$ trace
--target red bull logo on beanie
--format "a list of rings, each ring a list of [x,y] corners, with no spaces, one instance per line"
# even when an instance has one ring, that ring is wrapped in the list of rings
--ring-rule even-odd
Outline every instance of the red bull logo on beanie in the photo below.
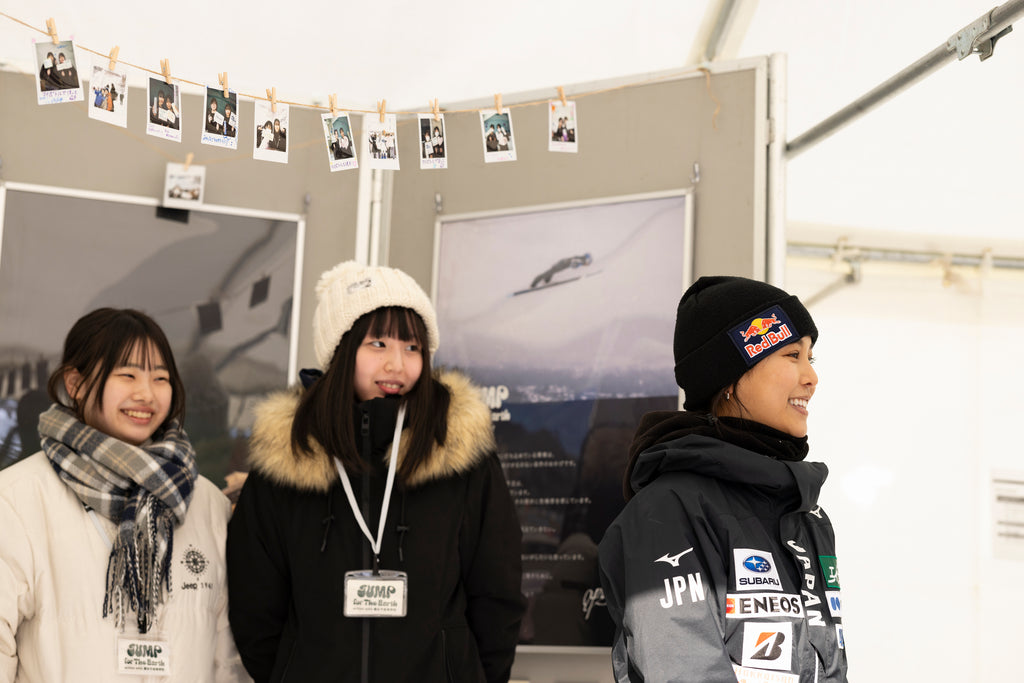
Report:
[[[766,355],[784,343],[790,343],[799,337],[792,323],[780,306],[776,305],[752,317],[730,330],[729,336],[743,357],[750,368]]]

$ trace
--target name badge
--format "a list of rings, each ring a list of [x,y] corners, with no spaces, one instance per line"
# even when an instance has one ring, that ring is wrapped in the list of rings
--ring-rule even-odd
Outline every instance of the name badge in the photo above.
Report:
[[[405,617],[407,608],[407,573],[399,571],[382,570],[376,575],[370,570],[346,571],[344,593],[344,617]]]
[[[158,638],[150,638],[146,636],[118,636],[117,641],[117,669],[119,674],[129,674],[164,677],[170,676],[170,651],[169,642]]]

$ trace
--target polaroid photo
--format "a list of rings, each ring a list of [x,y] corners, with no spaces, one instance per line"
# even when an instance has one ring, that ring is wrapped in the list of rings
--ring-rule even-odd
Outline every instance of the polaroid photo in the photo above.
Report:
[[[514,143],[510,111],[506,109],[500,114],[494,109],[480,110],[480,116],[484,146],[485,162],[516,161],[516,152]]]
[[[269,101],[261,100],[256,100],[254,108],[255,115],[253,159],[287,163],[288,159],[287,140],[287,134],[289,127],[289,105],[278,102],[274,111]]]
[[[166,167],[164,192],[161,204],[166,207],[190,209],[202,206],[205,180],[205,166],[190,165],[187,170],[183,164],[168,163]]]
[[[51,41],[40,41],[34,45],[36,61],[38,67],[37,86],[37,101],[39,105],[80,101],[83,99],[83,92],[77,68],[73,44],[71,40],[59,42],[55,44]]]
[[[179,86],[175,84],[169,84],[162,79],[150,77],[148,91],[148,113],[147,134],[181,143],[181,134],[180,95]]]
[[[379,114],[365,114],[363,124],[364,138],[367,145],[367,167],[388,170],[399,170],[399,156],[397,142],[397,117],[393,114],[385,114],[383,123]]]
[[[357,168],[358,164],[355,146],[357,141],[353,135],[348,114],[340,114],[336,116],[330,113],[322,114],[329,163],[331,172]]]
[[[96,59],[92,71],[92,75],[89,81],[90,95],[87,99],[89,117],[104,122],[125,128],[127,124],[128,92],[126,71],[112,70],[108,69],[109,59]]]
[[[563,106],[560,100],[549,101],[549,126],[550,136],[548,146],[548,151],[559,152],[569,152],[574,153],[578,152],[576,133],[577,124],[576,119],[576,101],[567,101]]]
[[[200,143],[230,149],[237,149],[238,137],[238,94],[230,90],[226,93],[222,90],[207,86],[206,90],[204,123]]]
[[[439,114],[436,120],[432,114],[420,114],[418,118],[419,124],[418,129],[420,134],[418,142],[421,169],[447,169],[447,150],[445,132],[444,114]]]

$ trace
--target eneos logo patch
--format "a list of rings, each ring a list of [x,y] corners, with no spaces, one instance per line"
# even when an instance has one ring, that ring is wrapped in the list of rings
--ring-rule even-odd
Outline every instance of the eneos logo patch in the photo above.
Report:
[[[765,355],[778,346],[784,343],[791,343],[799,338],[798,332],[780,306],[776,305],[733,328],[729,332],[729,336],[748,366],[752,366]]]
[[[726,617],[730,619],[741,619],[775,617],[792,618],[802,618],[804,614],[803,602],[799,594],[772,593],[761,592],[757,593],[745,593],[727,594],[726,601]]]

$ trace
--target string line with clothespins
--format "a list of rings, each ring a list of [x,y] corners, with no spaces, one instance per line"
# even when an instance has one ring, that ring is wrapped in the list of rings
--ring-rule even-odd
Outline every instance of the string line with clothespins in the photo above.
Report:
[[[692,67],[679,71],[603,88],[574,93],[574,100],[676,79],[697,73],[704,73],[708,80],[709,94],[718,106],[714,114],[719,113],[721,105],[710,91],[710,70],[705,67]],[[118,63],[139,71],[168,79],[169,70],[162,69],[158,71],[129,61],[117,58],[115,52],[103,53],[76,42],[75,48],[102,57],[109,57],[112,64]],[[47,21],[48,30],[43,30],[0,10],[1,16],[32,30],[48,36],[57,43],[56,26],[52,18]],[[503,113],[505,109],[515,109],[546,104],[550,98],[506,104],[501,102],[501,94],[495,96],[495,109]],[[315,103],[275,100],[280,103],[292,106],[329,111],[331,107]],[[379,109],[366,109],[355,107],[338,107],[335,100],[335,107],[351,113],[372,114],[379,114]],[[390,112],[398,116],[435,114],[435,107],[428,112],[413,110],[403,110]],[[200,88],[207,88],[207,84],[176,76],[173,80]],[[445,113],[455,114],[480,112],[480,108],[446,109]],[[254,100],[270,101],[270,97],[264,97],[248,93],[238,92],[239,96]],[[562,99],[563,88],[559,87],[560,95],[558,99]],[[226,91],[228,86],[222,84],[222,89]],[[162,63],[170,61],[165,59]]]
[[[712,115],[712,126],[717,131],[717,118],[722,108],[721,103],[711,89],[711,71],[705,66],[699,66],[606,87],[574,93],[574,100],[668,81],[700,73],[704,73],[708,97],[717,105]],[[331,94],[328,105],[313,103],[277,100],[275,88],[267,89],[267,97],[241,92],[236,93],[239,97],[269,102],[274,112],[278,103],[304,108],[330,111],[333,117],[337,117],[339,110],[359,114],[378,114],[383,123],[386,110],[386,100],[379,101],[376,110],[338,106],[336,94]],[[155,70],[120,58],[118,45],[105,54],[83,45],[76,43],[75,48],[109,60],[109,68],[112,72],[117,64],[162,78],[170,85],[172,80],[168,58],[162,59],[160,72]],[[51,17],[46,20],[47,29],[43,30],[5,12],[0,11],[0,16],[48,37],[56,44],[59,40],[55,20]],[[506,110],[534,107],[547,104],[552,98],[547,98],[506,104],[502,103],[502,95],[498,92],[494,97],[494,108],[500,115]],[[176,76],[173,80],[203,89],[209,88],[207,84]],[[478,113],[485,110],[479,108],[445,109],[448,114]],[[429,113],[413,110],[391,111],[394,116],[423,116]],[[441,113],[436,97],[431,103],[429,114],[439,121]],[[227,72],[219,74],[219,83],[226,97],[228,93]],[[564,106],[568,106],[563,86],[557,86],[558,100]],[[299,146],[315,144],[315,139]],[[170,158],[167,154],[160,152],[164,156]]]

